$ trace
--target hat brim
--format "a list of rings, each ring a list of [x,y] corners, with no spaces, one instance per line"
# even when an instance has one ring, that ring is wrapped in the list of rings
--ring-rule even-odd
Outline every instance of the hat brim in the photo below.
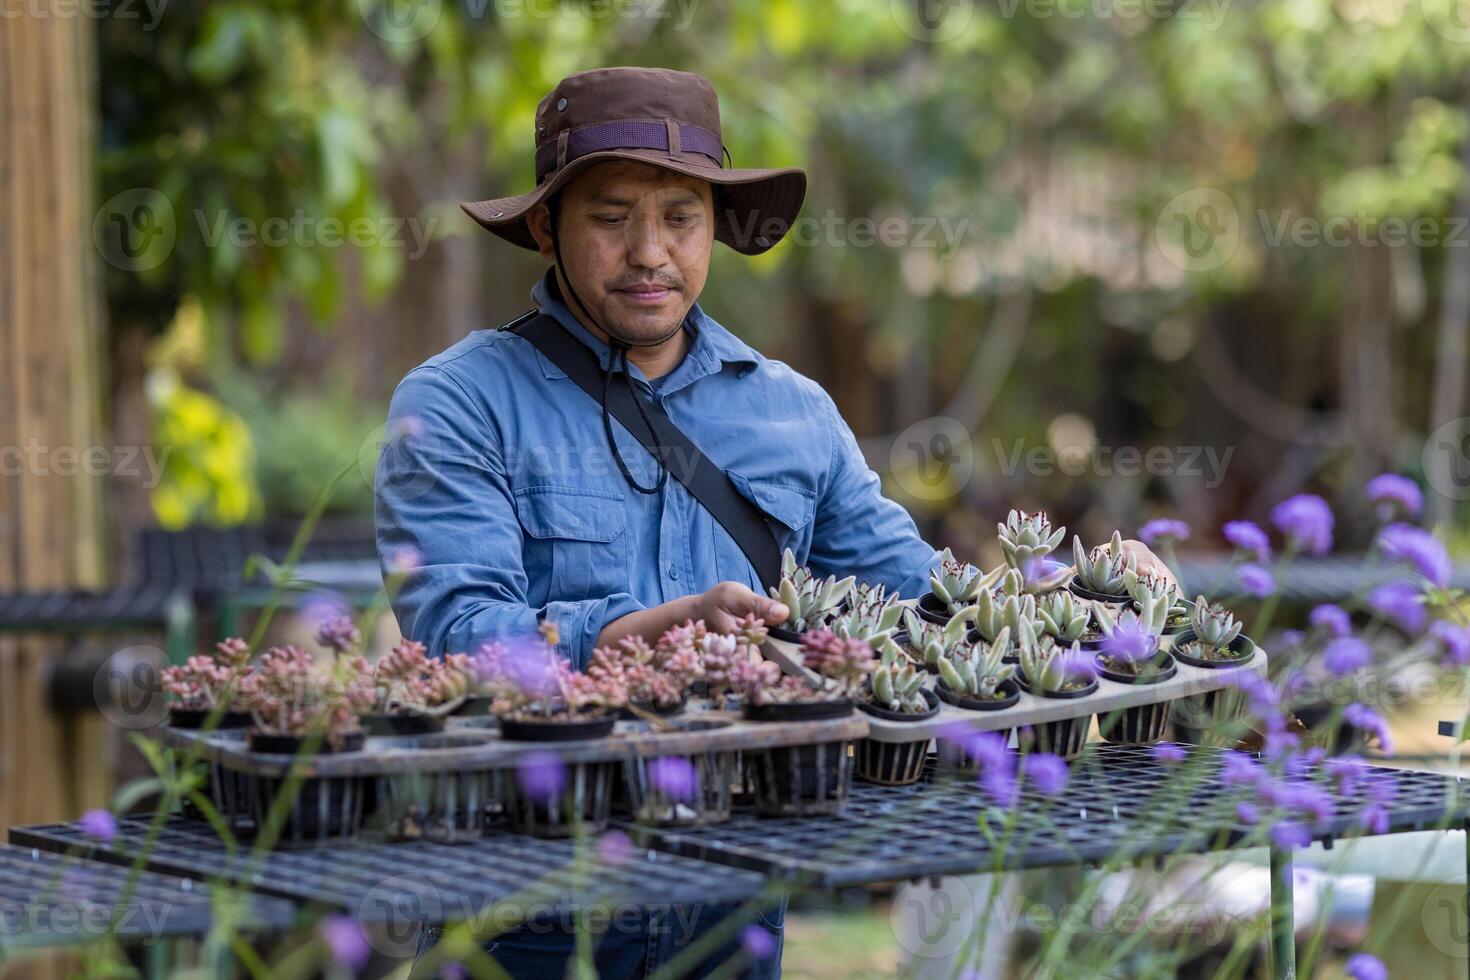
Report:
[[[540,251],[525,219],[530,210],[582,172],[599,163],[622,160],[648,164],[708,181],[723,188],[715,217],[715,238],[741,254],[758,255],[774,247],[793,225],[805,196],[806,172],[796,168],[754,169],[729,169],[715,166],[708,157],[693,152],[672,157],[663,149],[616,149],[594,152],[576,158],[531,192],[509,197],[461,203],[461,208],[481,226],[515,245],[535,251]]]

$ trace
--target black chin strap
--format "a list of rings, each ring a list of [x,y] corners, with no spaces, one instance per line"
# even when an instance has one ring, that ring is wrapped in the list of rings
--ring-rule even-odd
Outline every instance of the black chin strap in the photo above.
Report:
[[[651,487],[643,486],[636,480],[622,457],[614,436],[608,404],[608,398],[613,375],[621,372],[623,381],[643,423],[651,437],[650,445],[658,445],[657,435],[643,402],[632,383],[627,361],[627,350],[633,346],[653,347],[663,344],[673,337],[683,326],[682,321],[660,339],[651,342],[636,344],[629,343],[598,323],[580,299],[563,264],[559,247],[558,220],[556,194],[548,202],[552,240],[556,269],[565,283],[569,294],[587,323],[596,327],[609,338],[610,353],[608,367],[604,375],[600,403],[603,425],[608,446],[624,478],[638,492],[650,495],[661,492],[667,481],[668,470],[661,453],[652,453],[658,470],[658,478]]]

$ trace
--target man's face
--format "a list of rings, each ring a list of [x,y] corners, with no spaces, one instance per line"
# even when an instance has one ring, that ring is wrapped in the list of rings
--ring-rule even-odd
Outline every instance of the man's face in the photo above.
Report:
[[[628,343],[640,344],[664,339],[681,323],[705,284],[714,235],[714,211],[710,183],[645,164],[616,161],[594,166],[576,177],[560,193],[557,230],[564,270],[578,296],[600,325]],[[529,226],[547,262],[554,261],[549,213],[543,204],[529,214]],[[564,298],[575,316],[581,312],[569,295]]]

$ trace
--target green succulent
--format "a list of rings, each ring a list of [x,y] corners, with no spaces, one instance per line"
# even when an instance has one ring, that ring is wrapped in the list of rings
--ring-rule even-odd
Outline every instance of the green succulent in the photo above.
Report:
[[[1172,605],[1172,598],[1167,594],[1157,596],[1149,591],[1141,591],[1134,601],[1134,609],[1128,609],[1119,613],[1107,608],[1106,604],[1098,604],[1096,611],[1100,631],[1106,634],[1111,634],[1120,620],[1134,618],[1155,636],[1161,636],[1164,632]]]
[[[816,579],[807,568],[797,565],[792,550],[788,549],[783,553],[782,576],[778,586],[769,589],[769,594],[784,604],[790,610],[787,620],[779,625],[794,632],[801,632],[821,626],[853,588],[856,579],[851,576],[838,581],[835,577]]]
[[[982,592],[992,587],[1006,569],[1002,565],[987,573],[981,573],[972,566],[956,559],[947,547],[941,554],[941,566],[939,571],[931,574],[930,580],[931,590],[938,599],[945,604],[949,612],[956,613],[964,606],[974,602]]]
[[[915,714],[929,710],[929,705],[923,694],[923,683],[926,675],[912,664],[896,661],[884,662],[871,676],[872,703],[892,711]]]
[[[1010,628],[1014,634],[1022,621],[1033,623],[1038,619],[1038,600],[1034,595],[997,594],[986,590],[979,595],[975,605],[975,626],[982,638],[993,642],[1002,629]],[[1003,599],[998,595],[1006,595]]]
[[[1034,643],[1020,645],[1020,669],[1034,692],[1061,692],[1075,686],[1079,680],[1086,682],[1094,676],[1091,660],[1083,655],[1078,644],[1074,642],[1068,646],[1060,646],[1049,636],[1043,635]]]
[[[873,586],[860,584],[852,591],[848,612],[830,618],[827,624],[839,637],[860,639],[869,643],[876,649],[882,649],[899,623],[906,608],[896,594],[889,594],[882,585]]]
[[[1236,620],[1232,613],[1222,605],[1208,603],[1204,596],[1200,595],[1196,600],[1191,622],[1196,638],[1201,645],[1218,650],[1228,648],[1241,634],[1242,624]]]
[[[1009,632],[1003,630],[994,643],[952,649],[938,661],[939,674],[947,687],[956,694],[974,698],[993,697],[1001,685],[1015,675],[1015,666],[1004,662],[1004,657],[1011,644]]]
[[[1126,595],[1124,573],[1130,570],[1136,570],[1136,557],[1123,548],[1121,534],[1115,530],[1109,544],[1095,548],[1090,553],[1084,552],[1080,537],[1074,537],[1074,555],[1077,583],[1088,590],[1107,595]]]
[[[1044,632],[1062,643],[1068,644],[1081,638],[1089,626],[1090,607],[1068,591],[1055,591],[1040,598],[1037,603],[1037,615],[1043,626]]]
[[[976,606],[967,606],[954,615],[945,625],[941,626],[924,620],[910,607],[904,607],[902,618],[908,637],[908,646],[917,653],[919,663],[928,667],[937,667],[941,658],[966,642],[966,636],[976,612]]]
[[[1062,540],[1065,534],[1065,526],[1053,530],[1045,511],[1032,514],[1012,509],[1005,523],[997,525],[999,542],[1008,565],[1016,569],[1022,569],[1032,562],[1044,558],[1052,552]]]

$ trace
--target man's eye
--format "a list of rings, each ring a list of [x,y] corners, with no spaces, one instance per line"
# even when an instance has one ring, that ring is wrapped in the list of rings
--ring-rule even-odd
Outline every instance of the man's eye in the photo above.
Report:
[[[682,227],[692,223],[695,219],[694,214],[684,213],[675,213],[668,216],[669,223],[677,227]]]
[[[615,226],[623,221],[621,216],[603,215],[596,215],[593,220],[610,227]]]

